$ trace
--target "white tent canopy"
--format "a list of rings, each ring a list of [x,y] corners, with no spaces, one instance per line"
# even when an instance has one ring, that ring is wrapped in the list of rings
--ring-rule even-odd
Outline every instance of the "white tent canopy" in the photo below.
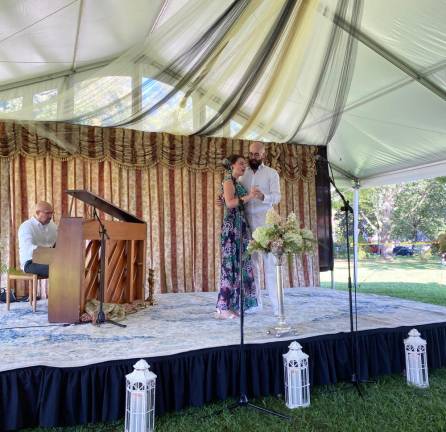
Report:
[[[362,24],[362,32],[393,56],[396,64],[410,66],[409,72],[402,70],[363,43],[359,45],[355,72],[341,124],[333,141],[329,146],[329,159],[361,180],[362,185],[375,185],[411,180],[422,177],[431,177],[446,174],[446,2],[437,1],[419,2],[392,0],[388,2],[365,2]],[[439,95],[416,80],[408,74],[412,71],[441,90]]]
[[[336,22],[347,32],[352,32],[358,43],[353,76],[341,120],[334,136],[328,145],[328,158],[339,171],[360,182],[363,187],[444,175],[446,165],[446,0],[366,0],[363,7],[360,29],[351,29],[348,22]],[[101,67],[146,39],[152,30],[172,21],[191,3],[195,8],[197,0],[148,1],[144,0],[2,0],[0,4],[0,113],[10,111],[5,118],[20,118],[21,105],[11,109],[27,87],[35,93],[26,93],[28,99],[53,87],[49,83],[57,81],[57,88],[66,85],[66,76],[77,83],[86,70]],[[231,2],[207,2],[203,1],[203,7],[194,9],[195,32]],[[321,116],[304,126],[305,144],[318,144],[319,128],[327,119]],[[317,9],[319,31],[323,34],[324,23],[333,20],[333,2],[326,0]],[[290,115],[297,109],[300,91],[297,87],[295,93],[286,100],[284,111]],[[284,131],[286,121],[282,116],[272,125],[279,137]],[[187,32],[182,31],[178,44],[187,44],[183,37]],[[274,140],[273,136],[265,135],[264,139]]]

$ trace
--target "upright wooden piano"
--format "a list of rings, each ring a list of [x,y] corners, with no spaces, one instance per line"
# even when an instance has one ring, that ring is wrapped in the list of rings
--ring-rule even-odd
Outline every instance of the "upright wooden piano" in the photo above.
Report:
[[[100,274],[100,224],[96,219],[86,220],[79,217],[62,217],[59,224],[56,244],[54,248],[37,248],[33,255],[33,262],[49,265],[48,321],[54,323],[73,323],[78,322],[88,300],[98,298]],[[106,229],[108,236],[105,249],[104,303],[124,303],[145,299],[145,262],[147,231],[145,222],[93,193],[83,190],[67,190],[68,194],[97,210],[108,214],[119,221],[102,221]]]

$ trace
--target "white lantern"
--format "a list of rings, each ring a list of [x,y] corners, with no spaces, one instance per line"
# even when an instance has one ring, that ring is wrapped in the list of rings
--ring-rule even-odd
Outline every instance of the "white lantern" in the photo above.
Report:
[[[153,372],[149,371],[149,364],[144,360],[139,360],[134,366],[134,371],[126,376],[126,403],[125,426],[125,432],[151,432],[154,430],[155,400],[155,390],[156,376]]]
[[[429,386],[428,377],[427,355],[426,350],[426,341],[421,338],[419,333],[416,329],[412,329],[409,333],[409,337],[404,340],[405,350],[406,374],[407,383],[419,387],[425,388]]]
[[[302,407],[306,407],[310,405],[310,388],[308,362],[309,356],[302,352],[302,346],[297,342],[295,341],[290,344],[288,353],[283,354],[284,366],[285,392],[285,398],[286,406],[291,409]]]

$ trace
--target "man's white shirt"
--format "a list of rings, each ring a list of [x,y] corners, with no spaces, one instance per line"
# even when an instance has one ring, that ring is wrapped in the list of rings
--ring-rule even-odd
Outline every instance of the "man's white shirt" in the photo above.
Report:
[[[274,205],[279,204],[281,197],[279,176],[276,170],[261,164],[255,173],[249,166],[246,170],[244,174],[240,179],[241,184],[245,187],[248,192],[255,186],[261,191],[264,196],[264,200],[254,199],[245,204],[247,220],[252,231],[261,226],[265,225],[266,212]],[[261,261],[263,261],[263,267],[265,279],[265,285],[275,313],[277,313],[278,308],[277,303],[275,264],[274,257],[270,254],[261,254],[255,253],[252,260],[255,283],[257,291],[258,310],[262,309],[261,282]]]
[[[245,207],[248,215],[265,214],[273,205],[277,205],[280,201],[281,197],[279,176],[276,170],[265,165],[261,164],[255,173],[249,166],[239,180],[248,192],[255,186],[264,194],[264,200],[254,199],[248,202]]]
[[[20,264],[23,271],[26,261],[32,260],[33,251],[39,246],[47,247],[51,247],[55,244],[57,237],[57,225],[52,221],[45,225],[41,224],[34,216],[21,224],[18,231],[19,246]]]

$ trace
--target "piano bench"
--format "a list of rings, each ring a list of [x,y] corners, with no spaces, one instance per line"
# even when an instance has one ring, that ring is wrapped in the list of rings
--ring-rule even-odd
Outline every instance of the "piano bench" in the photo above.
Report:
[[[8,274],[7,278],[6,299],[7,310],[10,311],[10,294],[11,290],[10,283],[11,280],[22,280],[27,282],[29,289],[29,302],[32,307],[32,311],[35,312],[36,310],[37,292],[37,288],[38,280],[43,279],[47,279],[34,274],[22,272],[16,272],[14,273]]]

